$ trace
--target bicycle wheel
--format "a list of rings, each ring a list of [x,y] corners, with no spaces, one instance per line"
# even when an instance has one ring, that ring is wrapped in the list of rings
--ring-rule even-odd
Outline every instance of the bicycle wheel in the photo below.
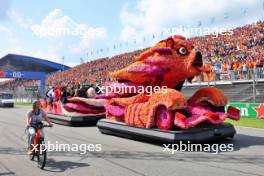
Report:
[[[39,151],[38,154],[38,158],[37,156],[38,162],[38,166],[40,169],[44,169],[46,162],[47,155],[46,150],[42,150],[44,151]],[[44,144],[44,142],[40,143],[43,144]]]
[[[29,158],[30,160],[34,160],[35,154],[34,150],[30,155],[29,153]],[[27,148],[29,151],[31,149],[31,145],[29,141],[29,137],[28,135],[27,143],[28,147]]]

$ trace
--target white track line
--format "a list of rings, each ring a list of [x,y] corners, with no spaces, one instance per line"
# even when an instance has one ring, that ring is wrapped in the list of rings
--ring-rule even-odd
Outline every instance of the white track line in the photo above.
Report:
[[[255,129],[259,130],[263,130],[264,132],[264,129],[262,128],[256,128],[252,127],[238,126],[234,126],[236,127],[243,128],[252,129],[257,130]]]

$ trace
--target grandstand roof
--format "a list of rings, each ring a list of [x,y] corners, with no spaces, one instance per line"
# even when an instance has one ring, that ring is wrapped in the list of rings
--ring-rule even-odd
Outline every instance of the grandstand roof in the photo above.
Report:
[[[8,54],[0,59],[0,70],[22,71],[28,71],[43,72],[48,73],[55,72],[61,70],[66,70],[70,68],[71,67],[57,63],[42,59],[33,57],[20,55],[14,54]]]

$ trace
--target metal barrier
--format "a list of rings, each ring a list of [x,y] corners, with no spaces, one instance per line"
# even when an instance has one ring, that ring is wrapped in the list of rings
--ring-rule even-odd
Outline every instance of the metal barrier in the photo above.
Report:
[[[194,79],[191,84],[186,81],[184,85],[185,88],[190,86],[195,87],[194,90],[197,90],[197,86],[199,87],[208,86],[217,86],[225,91],[225,94],[229,97],[230,101],[235,102],[253,102],[264,103],[264,68],[257,68],[253,70],[240,70],[234,71],[232,70],[224,72],[214,72],[210,73],[211,75],[210,79],[205,80],[204,73]],[[20,85],[19,87],[12,87],[15,100],[18,102],[31,102],[39,97],[38,93],[33,91],[26,91],[24,86]],[[221,87],[221,85],[230,85],[234,87],[229,89],[225,86]],[[38,87],[40,82],[37,82]],[[189,93],[191,96],[191,91]],[[27,84],[30,85],[32,84]]]
[[[185,82],[184,86],[185,88],[190,86],[191,87],[196,86],[200,87],[209,86],[216,86],[223,89],[228,96],[229,94],[229,99],[234,102],[253,102],[264,103],[264,68],[257,68],[253,70],[238,70],[234,71],[232,70],[225,72],[211,72],[210,79],[205,80],[204,74],[202,74],[198,77],[194,79],[192,83]],[[228,86],[220,86],[222,85],[231,85],[231,89],[228,89]],[[242,97],[246,97],[243,100]]]
[[[27,90],[24,86],[21,86],[17,88],[16,89],[11,91],[13,94],[13,95],[15,102],[27,103],[31,103],[38,99],[40,94],[40,87],[38,87],[38,90],[32,91]]]

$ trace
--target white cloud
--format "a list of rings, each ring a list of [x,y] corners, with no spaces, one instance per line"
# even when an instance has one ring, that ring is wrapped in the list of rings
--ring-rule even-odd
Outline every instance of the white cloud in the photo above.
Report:
[[[11,41],[13,39],[11,37],[13,36],[13,32],[8,28],[4,26],[0,25],[0,34],[3,36],[1,37],[8,36],[7,38],[10,39],[7,41]]]
[[[9,16],[7,14],[10,7],[11,1],[12,0],[0,0],[0,20],[4,20]]]
[[[18,28],[18,30],[13,29],[13,31],[6,26],[0,26],[0,37],[2,41],[6,41],[0,43],[0,55],[5,55],[9,53],[13,53],[25,55],[42,58],[56,62],[61,63],[61,58],[65,56],[65,63],[71,64],[71,66],[76,65],[80,63],[80,57],[85,58],[88,50],[95,45],[98,45],[107,39],[107,30],[103,27],[94,27],[84,23],[80,23],[76,21],[72,18],[64,14],[61,9],[56,9],[47,14],[38,24],[30,18],[29,18],[22,13],[15,11],[12,9],[8,11],[8,16],[12,23],[15,23],[18,27],[22,27],[23,31],[23,35],[21,35],[21,28]],[[23,40],[24,37],[27,40]],[[34,29],[36,31],[31,31]]]
[[[18,53],[23,51],[22,46],[21,48],[18,44],[18,41],[16,37],[14,32],[10,29],[4,26],[0,25],[0,37],[3,42],[0,43],[0,48],[1,48],[0,52],[0,56],[3,56],[9,53]]]
[[[79,58],[84,57],[88,50],[90,48],[97,43],[101,42],[107,38],[107,30],[103,27],[92,27],[86,24],[77,22],[69,16],[64,15],[62,9],[55,9],[48,14],[39,24],[33,24],[31,27],[33,34],[43,41],[47,41],[53,43],[46,49],[49,51],[45,52],[40,51],[36,54],[41,56],[57,58],[59,58],[54,61],[60,60],[62,56],[75,57]],[[69,62],[74,62],[72,58]],[[80,63],[77,60],[76,63]]]
[[[124,27],[121,32],[121,35],[120,36],[123,41],[127,41],[132,38],[134,39],[138,37],[137,34],[137,32],[135,28],[130,26],[131,25],[128,25],[124,26]]]
[[[140,39],[144,36],[160,32],[165,28],[172,27],[186,26],[197,27],[198,21],[201,21],[202,27],[233,27],[254,22],[262,17],[263,19],[263,13],[262,0],[232,0],[234,1],[226,0],[153,0],[140,0],[132,3],[131,5],[130,1],[123,6],[120,16],[121,21],[123,25],[123,28],[120,35],[121,40],[127,40],[130,35],[133,40],[135,32]],[[213,23],[210,23],[211,18],[215,19]],[[228,18],[224,19],[225,13]],[[242,11],[246,11],[245,15]]]
[[[82,23],[78,23],[74,21],[71,17],[64,15],[62,10],[60,9],[56,9],[51,12],[44,18],[40,24],[36,24],[32,25],[31,29],[32,29],[34,34],[40,37],[46,38],[54,38],[71,37],[75,37],[89,39],[95,39],[102,38],[106,37],[107,33],[105,28],[99,27],[97,28],[88,26],[88,25]]]
[[[8,15],[10,18],[10,19],[14,20],[17,24],[18,25],[23,28],[28,29],[30,29],[33,24],[33,20],[32,19],[25,16],[21,13],[18,12],[11,9],[8,13]]]
[[[24,45],[21,45],[21,41],[18,38],[16,33],[7,27],[0,25],[0,37],[2,41],[6,41],[5,42],[1,42],[0,45],[1,50],[0,51],[0,57],[10,53],[17,54],[25,55],[30,56],[47,59],[51,61],[57,62],[61,62],[60,57],[61,56],[59,52],[56,47],[50,47],[52,48],[47,47],[47,49],[39,49],[36,51],[30,48],[28,48]]]

